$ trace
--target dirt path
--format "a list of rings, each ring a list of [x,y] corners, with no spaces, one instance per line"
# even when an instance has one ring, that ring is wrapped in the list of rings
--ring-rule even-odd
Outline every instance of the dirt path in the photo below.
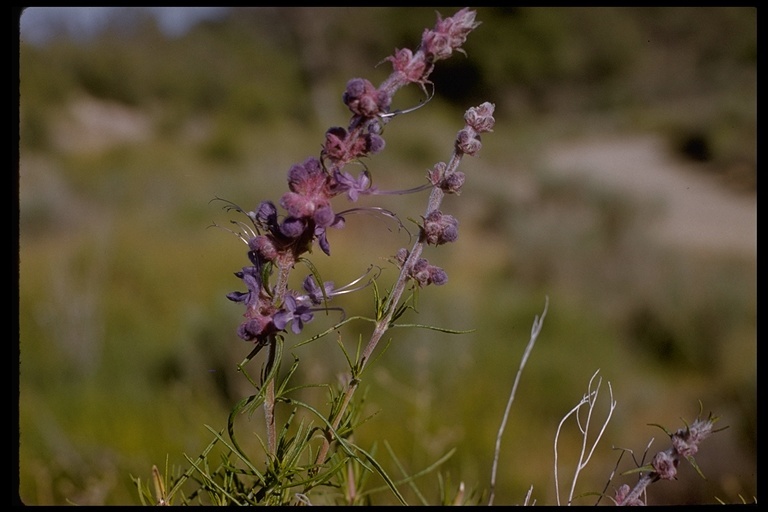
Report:
[[[547,165],[556,173],[580,174],[607,187],[636,194],[639,198],[654,201],[663,209],[656,226],[659,235],[663,241],[695,249],[756,256],[757,236],[757,213],[756,194],[738,194],[727,189],[710,176],[695,169],[695,164],[687,164],[673,160],[668,154],[661,138],[653,136],[640,136],[631,138],[585,140],[555,146],[546,156]]]

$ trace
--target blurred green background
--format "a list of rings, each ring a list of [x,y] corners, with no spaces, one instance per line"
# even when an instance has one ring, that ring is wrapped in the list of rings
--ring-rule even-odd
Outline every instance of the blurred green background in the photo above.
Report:
[[[665,434],[649,422],[675,430],[696,418],[700,402],[730,428],[705,441],[696,459],[707,480],[684,464],[676,481],[650,486],[650,504],[738,502],[756,496],[756,9],[750,8],[477,8],[480,27],[470,34],[463,54],[439,63],[433,77],[437,94],[427,106],[390,122],[384,134],[388,147],[366,163],[383,190],[421,185],[427,168],[448,157],[465,108],[488,100],[496,104],[496,126],[477,157],[463,161],[467,182],[461,196],[446,198],[443,209],[461,222],[458,243],[428,250],[425,256],[448,271],[449,284],[423,290],[410,321],[475,331],[461,336],[401,329],[363,382],[369,412],[380,411],[355,434],[360,445],[388,441],[411,473],[421,469],[455,446],[458,453],[442,468],[454,487],[461,481],[478,494],[489,486],[496,434],[533,320],[549,296],[549,312],[520,384],[501,446],[495,504],[521,504],[530,486],[537,504],[554,504],[553,439],[558,422],[582,396],[594,371],[611,383],[618,408],[576,491],[602,491],[619,455],[612,447],[631,448],[639,457],[652,437],[651,454],[667,447]],[[20,38],[19,281],[19,495],[25,504],[138,504],[132,477],[150,478],[151,465],[185,465],[183,453],[196,457],[212,438],[204,424],[221,429],[232,406],[251,391],[235,367],[251,349],[234,334],[243,310],[224,296],[242,285],[232,274],[246,264],[245,246],[231,234],[207,227],[234,218],[210,200],[220,196],[251,210],[263,199],[279,200],[288,167],[318,153],[325,129],[349,121],[341,97],[347,80],[361,75],[378,85],[392,69],[383,59],[397,48],[416,48],[423,30],[456,8],[224,8],[184,32],[168,34],[148,10],[112,9],[100,33],[70,33],[62,20],[46,41]],[[383,267],[382,284],[395,278],[387,260],[408,238],[377,219],[358,216],[330,234],[332,258],[316,251],[312,258],[324,277],[345,284],[374,263]],[[331,382],[345,362],[332,338],[292,350],[301,361],[300,382]],[[422,215],[427,195],[362,198],[360,204],[385,206],[406,219]],[[580,438],[572,422],[561,439],[561,485],[569,476]],[[349,314],[368,314],[369,290],[337,299]],[[396,96],[395,107],[406,108],[422,100],[416,87]],[[426,497],[437,500],[437,475],[418,481]],[[336,319],[317,316],[310,328],[321,330]],[[244,432],[261,431],[256,415]],[[611,489],[635,478],[616,476]],[[393,460],[381,455],[388,470],[397,473]],[[633,467],[625,456],[620,471]]]

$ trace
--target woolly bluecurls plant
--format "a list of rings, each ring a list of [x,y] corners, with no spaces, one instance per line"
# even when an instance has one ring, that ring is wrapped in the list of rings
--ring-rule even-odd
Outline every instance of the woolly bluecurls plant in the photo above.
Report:
[[[353,399],[362,375],[382,337],[409,307],[409,298],[402,299],[406,290],[447,283],[447,272],[422,257],[423,248],[456,241],[458,234],[458,219],[439,210],[445,194],[459,194],[466,176],[457,169],[464,155],[474,156],[481,148],[480,134],[492,131],[494,105],[488,102],[466,110],[463,127],[457,132],[450,160],[437,163],[427,172],[426,183],[402,192],[431,191],[414,243],[391,256],[400,273],[387,292],[382,292],[370,270],[351,284],[336,289],[332,281],[324,281],[306,256],[315,246],[330,257],[331,251],[327,230],[343,228],[348,215],[361,211],[373,211],[396,219],[395,213],[381,207],[339,209],[332,201],[340,195],[355,203],[360,196],[390,193],[377,190],[366,167],[355,176],[345,168],[384,149],[383,128],[394,116],[409,112],[391,109],[393,96],[399,89],[415,83],[430,100],[432,92],[429,77],[436,63],[460,51],[469,33],[479,25],[473,11],[465,7],[447,19],[439,15],[434,28],[424,30],[418,50],[400,49],[386,59],[394,69],[378,88],[362,77],[349,80],[341,99],[353,114],[347,126],[327,129],[320,153],[292,166],[288,172],[288,189],[277,203],[265,199],[251,212],[227,201],[226,208],[245,215],[250,222],[233,221],[239,229],[234,231],[248,247],[249,264],[235,273],[246,289],[226,296],[246,309],[236,333],[255,347],[238,368],[258,391],[235,405],[228,422],[228,440],[214,430],[215,440],[181,477],[174,479],[171,491],[156,470],[154,476],[158,502],[169,503],[186,480],[198,481],[199,489],[178,499],[186,503],[206,492],[213,503],[264,504],[312,503],[309,493],[320,486],[329,489],[346,489],[338,503],[366,503],[370,498],[361,491],[361,473],[377,472],[400,502],[405,502],[396,485],[373,456],[350,440],[360,414]],[[331,391],[330,411],[326,414],[294,397],[288,383],[299,361],[284,375],[280,374],[283,341],[289,333],[300,334],[305,324],[314,320],[316,311],[334,309],[328,303],[339,294],[355,291],[368,285],[373,289],[375,308],[374,316],[347,318],[306,342],[319,338],[355,319],[373,323],[372,335],[354,358],[340,345],[349,364],[349,375],[337,390]],[[265,468],[239,447],[233,421],[240,412],[251,412],[262,407],[266,425]],[[227,459],[217,469],[211,469],[206,455],[217,441],[226,445],[235,460]],[[266,347],[266,356],[258,382],[247,375],[245,365]],[[289,288],[289,277],[301,262],[310,269],[299,290]],[[278,430],[275,409],[281,403],[294,408],[287,423]],[[308,411],[321,425],[291,424],[298,408]]]
[[[367,210],[398,219],[392,211],[379,206],[338,209],[339,195],[354,203],[362,196],[390,194],[375,187],[367,167],[355,176],[345,168],[384,149],[383,128],[395,116],[409,112],[391,109],[393,96],[400,88],[414,83],[431,98],[429,77],[436,63],[461,50],[468,34],[479,25],[472,10],[465,8],[448,18],[439,17],[434,28],[425,30],[418,50],[400,49],[387,59],[394,72],[377,87],[363,77],[350,80],[341,98],[352,114],[348,126],[327,129],[320,153],[292,166],[288,172],[288,189],[276,203],[265,199],[251,212],[228,201],[226,208],[244,215],[251,222],[232,221],[240,228],[235,232],[247,246],[248,265],[234,273],[246,290],[232,292],[226,296],[246,309],[236,334],[254,347],[238,367],[257,391],[236,404],[229,415],[226,433],[209,427],[215,438],[184,472],[172,476],[153,467],[154,495],[137,480],[141,500],[161,504],[203,503],[249,505],[313,504],[317,503],[370,504],[372,494],[382,489],[365,488],[369,475],[377,474],[399,502],[406,503],[397,486],[414,484],[415,475],[392,479],[373,455],[354,442],[354,432],[362,422],[355,393],[380,341],[410,307],[405,291],[448,282],[447,272],[421,256],[426,246],[440,246],[458,239],[458,220],[440,209],[445,194],[460,194],[466,176],[457,168],[465,155],[475,156],[481,148],[481,135],[494,129],[494,105],[487,102],[465,111],[463,127],[457,133],[449,161],[436,163],[427,173],[426,183],[401,192],[431,191],[414,243],[389,256],[399,270],[397,280],[384,292],[378,287],[378,274],[368,271],[351,283],[337,288],[332,281],[324,281],[306,256],[315,246],[328,256],[332,255],[327,230],[343,228],[348,215]],[[349,317],[293,347],[317,340],[355,320],[373,323],[372,333],[352,356],[339,341],[350,371],[338,386],[324,385],[330,392],[328,412],[300,400],[289,382],[299,363],[296,359],[287,371],[281,374],[282,346],[287,336],[300,334],[318,311],[344,310],[328,304],[337,296],[369,287],[374,294],[374,314],[370,317]],[[711,433],[712,417],[671,435],[674,448],[657,454],[651,465],[638,468],[643,473],[634,490],[625,485],[617,490],[614,501],[621,505],[643,504],[641,497],[650,482],[673,477],[680,457],[691,459],[701,441]],[[266,434],[262,457],[240,448],[234,419],[242,413],[251,413],[263,409]],[[493,504],[501,437],[522,370],[539,333],[546,310],[537,317],[499,430],[493,464],[489,505]],[[590,459],[610,417],[609,413],[596,439],[587,450],[588,422],[578,424],[584,436],[584,445],[567,501],[571,504],[579,472]],[[586,407],[590,418],[600,384],[592,386],[594,375],[586,395],[564,419]],[[249,377],[246,365],[267,348],[259,379]],[[298,290],[289,287],[289,278],[301,263],[310,269]],[[467,503],[462,482],[456,495],[441,494],[443,503]],[[289,409],[288,419],[278,428],[275,409],[282,405]],[[218,463],[209,456],[217,444],[226,448]],[[445,456],[419,474],[434,470]],[[309,414],[310,421],[296,413],[300,410]],[[414,490],[423,504],[427,504],[419,490]],[[616,406],[611,392],[610,413]]]

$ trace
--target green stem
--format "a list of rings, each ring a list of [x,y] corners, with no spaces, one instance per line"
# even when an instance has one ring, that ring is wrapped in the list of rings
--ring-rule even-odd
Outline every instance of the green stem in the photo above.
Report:
[[[267,438],[267,446],[270,454],[276,454],[277,448],[277,438],[275,414],[276,395],[275,394],[275,382],[276,374],[270,378],[268,377],[273,373],[273,369],[277,363],[278,365],[276,345],[277,341],[275,336],[270,336],[268,343],[268,352],[262,379],[270,379],[266,382],[261,381],[265,388],[265,396],[264,407]],[[287,258],[278,260],[278,279],[274,289],[273,304],[277,306],[283,302],[287,288],[289,275],[294,263],[293,258]]]
[[[271,377],[266,383],[264,407],[267,436],[267,445],[270,454],[276,454],[277,446],[276,447],[277,440],[275,417],[274,411],[275,407],[275,378]],[[264,372],[265,378],[270,375],[275,364],[276,348],[276,338],[272,335],[269,340],[268,351]]]
[[[362,353],[342,400],[340,407],[331,422],[334,431],[337,429],[350,402],[360,382],[359,376],[367,364],[379,342],[389,328],[398,304],[407,284],[409,275],[422,252],[424,244],[421,237],[414,244],[406,260],[403,264],[397,281],[384,306],[385,313],[376,324],[370,339]],[[330,448],[330,444],[334,438],[330,429],[326,429],[323,442],[317,454],[316,461],[317,466],[323,464]],[[426,210],[425,216],[438,209],[444,196],[444,192],[438,187],[434,187],[431,192]],[[446,168],[445,175],[450,175],[456,170],[463,154],[455,150]]]

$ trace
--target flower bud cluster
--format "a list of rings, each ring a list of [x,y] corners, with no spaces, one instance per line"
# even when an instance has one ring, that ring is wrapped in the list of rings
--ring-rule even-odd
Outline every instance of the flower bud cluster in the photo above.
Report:
[[[438,286],[445,284],[448,279],[447,273],[440,267],[429,264],[427,258],[418,258],[410,270],[408,277],[412,279],[421,287],[431,284]],[[402,268],[407,260],[410,253],[407,249],[401,247],[395,255],[395,259],[399,267]]]
[[[391,98],[386,92],[377,90],[368,80],[360,78],[354,78],[347,83],[346,89],[342,96],[343,101],[353,113],[362,117],[372,118],[380,114],[387,113],[389,109]]]
[[[464,51],[460,48],[464,43],[468,34],[480,24],[475,21],[476,12],[464,7],[451,17],[444,19],[438,14],[438,21],[433,29],[427,29],[423,32],[420,47],[415,53],[408,49],[402,49],[396,50],[395,54],[387,59],[392,63],[394,72],[389,81],[384,83],[389,87],[397,87],[407,83],[417,83],[423,85],[428,82],[428,77],[437,61],[450,57],[454,51]]]
[[[630,496],[631,492],[630,486],[626,484],[622,484],[616,491],[614,496],[614,500],[617,505],[624,506],[643,506],[646,504],[638,497]]]
[[[467,110],[465,117],[466,124],[464,128],[458,132],[455,145],[457,151],[472,156],[473,156],[482,148],[480,133],[491,132],[495,122],[493,117],[494,105],[487,101],[478,107],[474,107]]]
[[[439,210],[435,210],[424,218],[424,225],[422,231],[423,237],[427,244],[434,245],[440,245],[446,243],[455,241],[458,236],[458,223],[457,219],[450,215],[444,214]]]
[[[465,181],[465,174],[460,171],[455,171],[452,173],[446,175],[446,164],[443,162],[438,162],[428,173],[428,179],[431,184],[440,188],[446,193],[456,194],[456,195],[460,194],[463,185]]]
[[[443,19],[438,15],[438,20],[434,29],[425,29],[422,37],[421,48],[427,56],[428,61],[434,62],[450,57],[454,50],[460,50],[465,41],[468,34],[480,24],[474,20],[476,13],[467,8],[464,8],[451,17]]]

